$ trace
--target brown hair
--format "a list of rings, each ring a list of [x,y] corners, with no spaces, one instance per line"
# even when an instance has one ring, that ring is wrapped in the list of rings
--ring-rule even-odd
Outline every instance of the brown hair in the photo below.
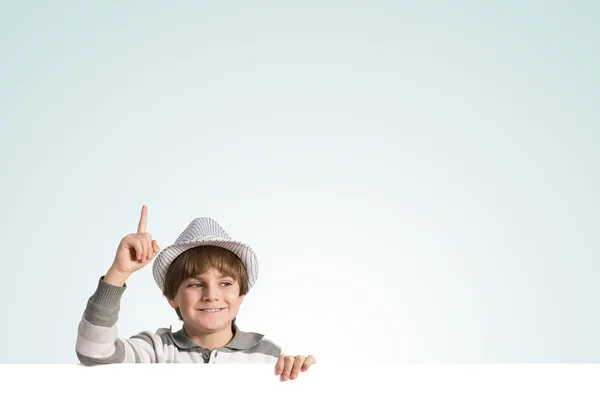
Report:
[[[218,246],[199,246],[190,249],[182,253],[172,262],[167,271],[163,291],[163,295],[170,299],[174,298],[181,284],[185,279],[201,275],[211,268],[216,269],[224,275],[229,276],[238,281],[240,290],[240,295],[246,295],[248,291],[248,276],[245,268],[242,262],[233,252]],[[184,320],[178,307],[175,310],[180,320]]]

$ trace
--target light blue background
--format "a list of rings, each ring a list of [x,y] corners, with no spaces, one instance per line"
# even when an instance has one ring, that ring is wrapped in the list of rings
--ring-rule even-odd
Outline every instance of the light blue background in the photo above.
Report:
[[[75,363],[75,332],[87,300],[112,261],[119,239],[136,230],[141,204],[149,205],[149,230],[164,249],[195,216],[213,216],[234,238],[248,242],[258,253],[261,269],[258,283],[245,301],[239,317],[242,329],[263,332],[290,353],[313,353],[320,362],[600,362],[599,317],[600,90],[599,3],[594,1],[422,1],[251,1],[191,2],[125,1],[0,2],[0,161],[2,185],[2,267],[0,363]],[[150,266],[131,277],[122,305],[118,332],[125,337],[179,322],[153,282]]]

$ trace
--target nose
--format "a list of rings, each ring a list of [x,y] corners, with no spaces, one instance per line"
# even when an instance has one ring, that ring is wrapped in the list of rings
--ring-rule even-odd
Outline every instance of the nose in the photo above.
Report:
[[[206,286],[205,286],[203,295],[202,296],[202,300],[205,301],[211,301],[218,300],[218,292],[216,288],[210,285]]]

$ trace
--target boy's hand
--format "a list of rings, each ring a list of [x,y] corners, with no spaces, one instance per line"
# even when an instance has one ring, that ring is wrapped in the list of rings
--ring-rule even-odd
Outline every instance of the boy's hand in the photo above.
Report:
[[[104,280],[115,285],[122,286],[129,275],[147,265],[160,250],[158,244],[146,230],[147,222],[147,207],[143,205],[136,233],[125,236],[120,242],[112,265]]]
[[[301,355],[295,356],[288,356],[281,354],[275,367],[275,374],[281,376],[279,380],[284,381],[296,379],[299,373],[307,371],[311,365],[315,364],[316,362],[315,358],[311,355],[305,357]]]

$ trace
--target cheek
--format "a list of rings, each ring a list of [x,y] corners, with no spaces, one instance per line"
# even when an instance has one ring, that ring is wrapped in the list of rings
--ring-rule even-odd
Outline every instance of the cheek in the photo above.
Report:
[[[231,306],[235,307],[239,307],[242,301],[242,297],[239,296],[237,292],[235,293],[231,293],[231,295],[228,295],[227,300],[228,304]]]
[[[190,292],[190,290],[186,290],[182,292],[181,292],[179,297],[179,301],[181,305],[186,305],[195,304],[199,298],[199,294],[196,290],[196,292]]]

